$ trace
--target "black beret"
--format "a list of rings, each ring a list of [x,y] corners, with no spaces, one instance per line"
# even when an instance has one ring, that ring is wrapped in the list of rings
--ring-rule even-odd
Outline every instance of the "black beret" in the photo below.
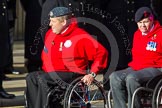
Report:
[[[66,15],[71,14],[71,10],[70,12],[69,8],[65,7],[57,7],[53,8],[50,12],[49,15],[51,18],[58,17]]]
[[[147,18],[151,16],[149,15],[153,15],[151,9],[147,7],[142,7],[138,9],[135,14],[135,22],[138,22],[144,18]]]

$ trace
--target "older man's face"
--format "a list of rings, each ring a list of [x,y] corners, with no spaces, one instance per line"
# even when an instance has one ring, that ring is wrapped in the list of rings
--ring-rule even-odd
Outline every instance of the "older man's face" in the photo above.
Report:
[[[50,22],[49,26],[51,26],[52,30],[55,34],[60,34],[62,31],[66,23],[66,20],[61,21],[60,22],[59,17],[54,17],[56,18],[50,18]]]
[[[150,30],[153,24],[153,19],[147,18],[142,19],[141,21],[137,22],[138,27],[140,31],[144,33],[148,33]]]

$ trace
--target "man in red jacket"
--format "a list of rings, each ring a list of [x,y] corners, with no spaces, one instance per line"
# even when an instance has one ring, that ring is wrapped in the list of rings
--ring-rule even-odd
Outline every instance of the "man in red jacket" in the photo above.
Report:
[[[154,20],[154,17],[151,10],[147,7],[140,7],[135,14],[135,20],[137,23],[138,29],[134,34],[133,46],[132,51],[132,60],[128,65],[129,67],[123,70],[118,71],[114,72],[110,75],[110,84],[112,92],[114,107],[112,108],[127,108],[127,104],[126,106],[127,101],[125,100],[128,100],[128,108],[131,108],[131,103],[132,95],[135,90],[136,89],[141,86],[142,83],[146,82],[152,78],[158,75],[162,74],[162,28],[159,23],[159,22]],[[140,104],[137,98],[136,97],[135,104],[135,108],[141,108]]]
[[[44,50],[43,48],[42,55],[43,67],[42,67],[44,71],[42,72],[35,72],[28,74],[27,78],[26,79],[27,85],[27,89],[26,93],[28,108],[44,108],[44,106],[46,102],[46,98],[48,93],[50,89],[49,83],[58,83],[58,85],[63,86],[68,86],[63,84],[68,83],[72,80],[72,79],[78,77],[76,76],[84,75],[82,79],[81,79],[85,84],[90,85],[94,79],[98,72],[99,72],[104,69],[107,65],[108,53],[105,48],[94,39],[86,32],[82,29],[77,26],[76,18],[72,18],[71,12],[68,8],[64,7],[57,7],[53,9],[52,9],[49,14],[50,18],[50,23],[51,29],[48,30],[45,37]],[[89,74],[86,74],[86,70],[88,66],[89,62],[90,60],[92,63]],[[62,81],[61,83],[59,82]]]

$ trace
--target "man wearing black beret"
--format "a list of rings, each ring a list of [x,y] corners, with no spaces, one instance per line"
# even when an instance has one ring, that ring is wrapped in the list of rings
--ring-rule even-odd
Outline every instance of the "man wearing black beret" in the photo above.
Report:
[[[132,96],[134,91],[143,84],[143,83],[148,81],[154,77],[159,75],[162,74],[162,45],[161,47],[162,41],[162,29],[158,21],[154,20],[154,17],[151,10],[147,7],[141,7],[136,11],[135,16],[135,22],[137,23],[138,29],[134,34],[133,46],[132,51],[132,60],[128,65],[129,67],[123,70],[121,70],[114,72],[110,75],[110,84],[112,92],[113,100],[113,108],[131,108],[131,102]],[[142,107],[139,102],[138,97],[136,97],[135,102],[135,107],[133,108],[142,108]],[[125,100],[128,100],[128,106],[126,105],[127,101]]]
[[[107,67],[108,52],[107,51],[103,46],[94,39],[84,30],[78,27],[76,19],[72,17],[72,12],[66,7],[54,7],[49,13],[50,21],[49,26],[51,27],[47,32],[45,36],[44,47],[43,52],[42,50],[42,55],[43,67],[42,65],[43,72],[35,72],[28,74],[27,79],[26,77],[27,88],[26,92],[27,102],[28,108],[44,108],[47,99],[47,95],[51,87],[55,90],[57,86],[63,86],[66,88],[68,83],[73,79],[79,76],[83,76],[82,80],[85,84],[90,85],[96,76],[99,72]],[[93,63],[90,67],[90,73],[86,75],[87,71],[87,67],[90,60]],[[59,102],[57,101],[52,102],[54,103],[53,108],[59,108]],[[51,82],[52,84],[54,86],[51,86]],[[62,83],[59,82],[61,81]]]

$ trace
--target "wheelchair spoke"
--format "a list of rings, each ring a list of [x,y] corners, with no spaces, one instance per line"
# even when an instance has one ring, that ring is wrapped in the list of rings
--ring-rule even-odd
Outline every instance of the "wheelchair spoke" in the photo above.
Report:
[[[81,100],[86,103],[84,99],[80,96],[80,94],[75,91],[77,90],[74,90],[74,91]]]
[[[94,100],[96,95],[98,91],[96,91],[91,100],[92,102]]]

